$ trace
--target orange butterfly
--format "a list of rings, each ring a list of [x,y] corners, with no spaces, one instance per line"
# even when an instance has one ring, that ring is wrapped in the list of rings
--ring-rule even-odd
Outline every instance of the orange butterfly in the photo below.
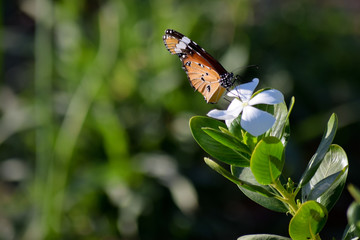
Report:
[[[233,84],[238,77],[231,73],[227,72],[221,64],[196,43],[182,34],[174,30],[167,29],[163,38],[164,44],[171,54],[175,54],[178,55],[183,64],[183,68],[185,71],[189,80],[190,84],[195,90],[200,92],[208,103],[217,103],[226,90],[232,87]]]

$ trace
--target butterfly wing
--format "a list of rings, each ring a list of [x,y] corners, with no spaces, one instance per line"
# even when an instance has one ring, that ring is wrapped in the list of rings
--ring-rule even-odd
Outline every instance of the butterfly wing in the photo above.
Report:
[[[203,64],[203,60],[197,53],[192,55],[187,55],[183,61],[183,67],[188,77],[190,83],[193,88],[201,93],[204,97],[207,103],[214,103],[218,102],[221,97],[226,89],[220,85],[219,81],[220,77],[218,73],[215,70],[208,66]]]
[[[221,97],[227,88],[232,87],[232,73],[228,73],[218,61],[217,61],[201,47],[193,41],[175,30],[167,29],[163,38],[164,44],[170,53],[178,55],[183,64],[183,68],[187,75],[191,86],[202,94],[208,103],[216,103]]]

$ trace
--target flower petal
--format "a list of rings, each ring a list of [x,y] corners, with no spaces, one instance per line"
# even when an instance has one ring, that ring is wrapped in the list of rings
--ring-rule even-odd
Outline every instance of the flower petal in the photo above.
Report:
[[[247,83],[243,84],[237,86],[227,94],[228,96],[233,97],[240,97],[240,99],[244,102],[245,102],[249,101],[253,93],[259,82],[259,80],[258,78],[254,78],[252,81]]]
[[[233,119],[238,117],[241,112],[243,108],[243,104],[240,100],[236,99],[233,99],[233,100],[228,107],[228,109],[226,110],[219,110],[215,109],[210,111],[207,115],[210,117],[215,118],[221,120],[230,120],[232,121]]]
[[[225,123],[228,128],[230,128],[231,124],[236,118],[233,119],[225,120]]]
[[[248,132],[254,136],[258,136],[264,133],[269,129],[272,127],[275,122],[275,118],[270,114],[264,111],[263,111],[251,106],[247,106],[243,109],[243,113],[241,119],[241,126]]]
[[[227,96],[232,97],[237,97],[239,96],[239,92],[241,88],[241,85],[237,85],[236,87],[235,85],[235,88],[228,92],[227,95]]]
[[[226,110],[222,110],[214,109],[210,111],[207,113],[207,117],[208,116],[216,119],[223,120],[233,119],[234,117],[233,115],[229,114],[230,113]]]
[[[234,116],[236,116],[236,117],[240,114],[243,109],[243,103],[239,100],[235,98],[236,99],[233,99],[231,103],[229,105],[227,111]]]
[[[233,118],[225,120],[225,123],[227,126],[229,128],[232,122],[239,116],[243,109],[243,103],[239,100],[236,98],[235,98],[228,107],[228,111],[233,117]]]
[[[275,89],[269,89],[271,90],[266,90],[262,92],[261,92],[255,96],[249,101],[249,105],[264,104],[277,104],[283,102],[284,100],[283,94],[279,91]]]

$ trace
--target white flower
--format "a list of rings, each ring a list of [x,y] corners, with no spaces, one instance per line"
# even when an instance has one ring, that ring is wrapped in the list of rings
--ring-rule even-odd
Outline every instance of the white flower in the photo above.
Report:
[[[240,124],[241,124],[241,127],[254,136],[258,136],[264,133],[269,129],[270,129],[275,122],[275,118],[269,113],[258,109],[253,105],[260,104],[267,104],[271,105],[280,103],[284,101],[284,97],[280,91],[274,89],[268,90],[263,91],[253,97],[252,96],[255,89],[259,82],[259,78],[254,78],[251,82],[239,85],[232,90],[227,95],[231,97],[235,97],[229,105],[227,110],[219,110],[215,109],[210,111],[207,115],[210,117],[215,118],[221,120],[225,120],[226,125],[229,127],[234,119],[236,119],[240,114],[242,112]]]

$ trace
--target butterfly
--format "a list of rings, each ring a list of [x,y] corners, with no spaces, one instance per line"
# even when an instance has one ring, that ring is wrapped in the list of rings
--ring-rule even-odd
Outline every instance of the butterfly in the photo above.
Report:
[[[169,52],[174,55],[178,55],[183,65],[183,68],[186,73],[191,86],[203,95],[207,103],[217,103],[225,91],[232,87],[239,76],[234,76],[234,74],[227,71],[224,68],[220,63],[195,42],[177,31],[171,29],[167,29],[163,38],[164,43]]]

